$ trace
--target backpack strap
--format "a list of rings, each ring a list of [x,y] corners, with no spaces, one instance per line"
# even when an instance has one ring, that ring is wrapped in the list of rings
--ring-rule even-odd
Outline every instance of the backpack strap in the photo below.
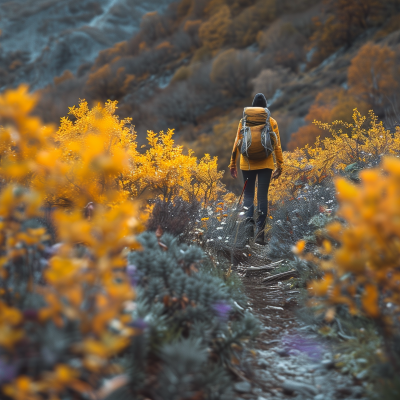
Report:
[[[266,124],[267,130],[270,131],[270,123],[271,113],[269,109],[267,108],[265,108],[265,112],[267,113]]]
[[[252,140],[250,128],[246,126],[247,121],[246,108],[244,108],[243,113],[242,124],[242,128],[243,136],[241,148],[241,153],[243,156],[248,157],[248,149],[251,145]]]
[[[272,140],[271,139],[273,151],[274,152],[278,142],[277,137],[274,131],[271,126],[271,120],[270,122],[271,114],[271,113],[269,109],[267,108],[265,108],[266,114],[267,112],[266,124],[264,130],[265,128],[267,133],[268,132]]]
[[[243,112],[242,123],[242,127],[246,127],[247,120],[247,116],[245,110],[246,112],[246,108],[244,108]]]

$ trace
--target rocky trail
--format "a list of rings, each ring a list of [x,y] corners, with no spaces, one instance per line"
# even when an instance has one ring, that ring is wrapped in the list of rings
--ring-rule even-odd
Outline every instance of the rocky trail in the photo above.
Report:
[[[244,373],[243,379],[235,384],[238,399],[295,399],[300,400],[361,399],[366,398],[363,384],[350,375],[344,375],[335,369],[334,358],[335,351],[334,344],[324,339],[298,317],[298,305],[299,291],[290,289],[289,279],[294,273],[276,273],[279,262],[267,265],[249,266],[256,261],[250,259],[246,264],[238,266],[236,271],[242,279],[251,310],[259,319],[262,325],[261,332],[257,340],[254,358],[248,360],[248,367]]]

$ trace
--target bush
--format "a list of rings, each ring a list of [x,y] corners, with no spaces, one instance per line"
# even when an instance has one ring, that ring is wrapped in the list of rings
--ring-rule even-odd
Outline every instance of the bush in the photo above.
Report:
[[[352,61],[348,71],[348,80],[350,88],[350,92],[358,98],[371,106],[378,115],[383,115],[385,107],[390,104],[390,100],[395,94],[397,89],[396,62],[396,53],[387,46],[382,46],[366,43],[359,51]]]
[[[257,64],[248,61],[254,57],[250,51],[241,51],[230,49],[221,53],[214,59],[210,76],[211,80],[228,96],[230,95],[239,98],[247,97],[251,92],[250,81],[258,71],[259,68]]]
[[[264,32],[257,35],[257,41],[261,49],[265,52],[266,56],[265,58],[269,60],[270,66],[279,65],[292,71],[297,72],[300,64],[305,60],[305,52],[304,48],[306,43],[306,38],[293,24],[279,20],[274,23]],[[272,59],[274,63],[270,63]]]
[[[29,115],[35,105],[35,97],[28,94],[26,86],[14,91],[8,91],[0,97],[0,120],[7,125],[0,128],[2,155],[0,173],[3,186],[0,195],[0,255],[1,259],[0,272],[0,348],[2,372],[7,371],[6,377],[1,373],[1,398],[22,399],[63,398],[93,396],[103,383],[103,379],[111,378],[120,367],[117,357],[128,347],[135,332],[130,326],[131,316],[126,313],[126,304],[133,300],[134,292],[121,268],[125,263],[122,252],[124,248],[135,248],[135,234],[140,228],[135,206],[128,201],[113,204],[112,209],[99,203],[90,219],[84,216],[80,205],[88,203],[92,194],[108,205],[114,200],[113,179],[103,179],[101,188],[95,183],[88,181],[97,157],[108,160],[102,151],[102,143],[85,154],[85,163],[76,163],[75,177],[87,188],[91,182],[91,194],[86,190],[75,191],[68,212],[59,208],[51,215],[59,243],[52,247],[51,238],[39,221],[42,217],[46,199],[51,198],[64,183],[69,167],[54,144],[55,133],[52,127],[42,127],[38,119]],[[113,163],[113,173],[109,170],[106,163],[97,163],[95,173],[108,177],[120,175],[121,163]],[[99,110],[97,121],[102,132],[106,132],[107,118]],[[76,159],[80,158],[84,149],[75,147]],[[119,154],[120,160],[125,157],[123,149]]]
[[[232,377],[229,372],[243,355],[243,340],[254,337],[257,330],[256,321],[231,298],[227,288],[220,279],[207,273],[200,262],[205,257],[200,249],[181,244],[170,235],[166,234],[158,238],[154,234],[146,233],[139,238],[144,250],[131,253],[128,258],[129,262],[128,273],[137,286],[138,296],[138,306],[134,312],[135,320],[142,320],[145,328],[142,335],[134,338],[131,355],[125,357],[131,372],[128,392],[135,396],[146,393],[152,397],[158,394],[165,398],[181,399],[191,397],[195,392],[203,399],[232,399]],[[229,315],[235,316],[235,322],[228,323]],[[156,375],[149,380],[149,374]]]
[[[62,400],[147,395],[163,398],[189,398],[195,393],[199,399],[232,399],[232,371],[242,358],[247,357],[245,343],[256,334],[257,322],[239,303],[244,304],[242,294],[219,278],[220,273],[210,273],[210,265],[202,269],[203,252],[198,248],[181,244],[168,233],[160,238],[151,233],[143,234],[138,243],[136,235],[143,229],[136,206],[129,199],[123,185],[132,165],[128,160],[138,159],[133,129],[114,115],[116,102],[107,102],[104,108],[99,105],[90,110],[85,102],[70,109],[74,120],[64,118],[57,134],[51,126],[43,127],[39,119],[30,115],[37,99],[22,87],[0,96],[0,138],[1,153],[0,166],[1,189],[0,200],[0,397],[20,400],[57,398]],[[190,154],[184,157],[181,148],[173,146],[171,130],[160,143],[155,135],[150,135],[152,148],[142,159],[152,155],[154,164],[141,164],[145,176],[154,167],[154,187],[162,188],[165,181],[157,181],[158,173],[173,159],[183,167],[188,160],[197,180],[184,193],[193,201],[200,192],[206,202],[217,195],[220,176],[215,159],[206,156],[199,162]],[[43,217],[43,208],[57,198],[60,206],[50,215],[57,244],[39,222]],[[173,186],[181,181],[179,165],[161,176]]]
[[[396,314],[400,303],[397,286],[399,285],[397,243],[399,239],[397,232],[398,194],[400,186],[399,181],[400,161],[390,157],[383,160],[382,169],[373,169],[360,172],[361,186],[357,187],[342,178],[336,181],[339,205],[338,215],[346,221],[346,225],[337,222],[329,225],[326,229],[329,236],[333,241],[342,244],[337,249],[328,241],[323,242],[325,253],[329,256],[329,260],[324,262],[325,278],[323,282],[313,282],[315,295],[326,296],[326,304],[344,304],[348,306],[351,313],[361,312],[365,315],[378,321],[378,325],[382,328],[385,337],[395,333],[394,329],[397,324]],[[360,301],[354,296],[357,292],[361,294]]]
[[[392,132],[384,127],[372,111],[369,114],[368,118],[363,116],[355,109],[352,124],[341,121],[335,121],[331,124],[316,122],[316,126],[329,132],[331,136],[321,140],[317,139],[314,145],[307,145],[303,148],[284,153],[284,163],[285,167],[279,180],[271,182],[271,202],[277,204],[285,198],[285,193],[290,198],[298,197],[299,190],[307,189],[310,185],[320,183],[325,179],[344,172],[346,167],[351,165],[363,168],[376,166],[380,161],[382,156],[386,154],[398,155],[400,151],[400,143],[399,139],[400,131],[398,127]]]
[[[312,39],[317,47],[317,51],[315,52],[309,65],[311,67],[316,66],[338,49],[343,46],[349,47],[353,43],[354,39],[371,27],[378,26],[382,24],[388,16],[392,15],[396,0],[385,6],[384,4],[373,0],[366,0],[362,2],[342,0],[329,0],[326,14],[322,20],[318,18],[315,19],[316,29]]]
[[[276,68],[274,69],[265,69],[260,72],[257,77],[252,80],[253,90],[253,94],[260,93],[264,94],[268,100],[272,99],[277,90],[280,89],[283,84],[289,81],[292,77],[292,75],[288,69],[282,68]]]
[[[229,7],[225,5],[220,8],[213,16],[202,24],[199,29],[199,36],[203,44],[211,50],[217,50],[221,48],[224,44],[228,38],[231,22],[230,15],[230,11]]]
[[[184,201],[181,197],[177,197],[171,202],[167,202],[157,199],[153,202],[150,216],[146,224],[147,229],[154,232],[160,227],[162,231],[167,232],[175,236],[181,236],[187,240],[189,232],[193,229],[196,217],[199,209],[199,205],[196,200],[189,202]]]

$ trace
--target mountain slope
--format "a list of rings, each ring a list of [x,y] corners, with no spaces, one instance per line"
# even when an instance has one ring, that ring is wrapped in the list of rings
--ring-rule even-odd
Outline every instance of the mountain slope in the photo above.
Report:
[[[227,169],[232,146],[243,107],[250,104],[255,93],[262,92],[267,96],[273,116],[278,122],[283,147],[312,144],[318,135],[329,133],[311,125],[314,119],[329,123],[337,119],[349,121],[355,107],[365,112],[372,108],[381,117],[385,117],[388,108],[397,96],[396,88],[400,75],[397,65],[400,58],[400,0],[301,0],[294,2],[290,0],[179,0],[168,5],[164,12],[147,13],[141,21],[139,30],[129,39],[102,50],[94,62],[83,64],[74,75],[65,73],[40,91],[42,97],[37,111],[46,122],[58,123],[60,117],[65,115],[69,107],[77,104],[81,97],[92,103],[109,99],[119,101],[119,114],[123,117],[130,117],[135,125],[140,145],[146,143],[146,130],[176,129],[176,139],[192,148],[200,155],[206,152],[219,157],[221,168]],[[107,19],[97,15],[90,20],[102,25]],[[225,181],[231,190],[235,185],[226,173]],[[366,58],[360,62],[359,55],[362,48]],[[382,99],[381,104],[371,102],[371,98]],[[85,31],[90,31],[90,24],[86,24]],[[62,65],[67,66],[70,56]]]
[[[55,76],[59,76],[66,70],[76,73],[79,67],[83,64],[93,62],[100,50],[110,47],[116,43],[130,38],[139,28],[141,17],[147,12],[157,10],[162,11],[172,0],[154,0],[147,2],[136,0],[34,0],[16,0],[10,1],[0,0],[1,27],[2,31],[1,42],[1,52],[2,68],[8,70],[10,66],[6,60],[15,59],[14,67],[10,69],[16,73],[10,75],[7,81],[2,83],[0,87],[14,85],[24,81],[29,83],[33,89],[38,89],[51,82]]]

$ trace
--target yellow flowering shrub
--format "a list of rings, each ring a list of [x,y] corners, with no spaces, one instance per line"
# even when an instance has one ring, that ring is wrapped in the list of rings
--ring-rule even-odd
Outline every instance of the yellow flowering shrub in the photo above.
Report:
[[[191,172],[191,180],[186,180],[183,184],[181,193],[183,198],[190,202],[196,199],[203,202],[204,204],[208,204],[209,202],[218,200],[219,196],[225,193],[225,186],[221,181],[225,171],[218,171],[218,161],[217,157],[211,158],[209,154],[205,154],[195,165]]]
[[[224,172],[218,171],[217,158],[211,158],[208,154],[199,160],[193,155],[193,151],[189,150],[188,155],[183,154],[183,146],[176,146],[173,139],[174,131],[170,129],[165,134],[162,130],[159,134],[149,131],[147,139],[149,146],[145,153],[136,155],[134,169],[132,169],[125,182],[126,187],[135,186],[137,194],[141,194],[147,191],[166,202],[171,201],[174,197],[179,196],[188,201],[196,200],[205,204],[216,199],[224,190],[224,186],[221,181]]]
[[[284,153],[284,167],[281,177],[271,183],[270,198],[273,204],[283,200],[286,196],[295,197],[298,189],[308,185],[316,184],[328,177],[332,177],[339,172],[344,170],[349,164],[358,163],[367,167],[384,155],[400,153],[400,128],[397,126],[394,133],[384,127],[382,122],[378,122],[377,116],[371,111],[368,120],[355,109],[352,123],[336,121],[331,124],[315,122],[318,127],[330,131],[332,137],[321,140],[317,139],[314,145],[307,145],[303,148]]]
[[[175,145],[173,138],[174,130],[158,133],[148,132],[148,148],[143,154],[137,151],[136,134],[128,119],[120,120],[116,113],[117,101],[107,101],[104,106],[98,105],[90,109],[86,101],[81,101],[78,107],[71,107],[69,111],[70,118],[63,117],[59,128],[56,133],[53,127],[42,127],[38,119],[29,115],[36,102],[35,96],[31,95],[26,99],[27,88],[23,86],[16,91],[6,93],[1,105],[3,118],[7,121],[11,115],[15,116],[16,130],[1,129],[0,133],[2,156],[0,163],[4,167],[1,173],[3,178],[23,183],[44,192],[46,204],[68,207],[72,205],[82,207],[89,202],[111,205],[137,197],[147,192],[166,201],[170,201],[178,195],[188,201],[196,200],[205,204],[218,198],[225,190],[221,180],[224,172],[218,170],[217,158],[206,155],[199,161],[190,149],[187,155],[183,154],[183,146]],[[21,146],[16,154],[14,142]],[[18,137],[20,131],[25,133],[23,137]],[[12,109],[13,104],[17,110]]]
[[[359,312],[378,321],[389,332],[400,309],[400,159],[393,157],[385,157],[381,168],[366,170],[360,173],[361,185],[355,186],[343,178],[337,179],[336,186],[339,205],[338,216],[344,219],[346,223],[334,222],[326,227],[328,238],[323,244],[322,253],[329,255],[329,259],[318,261],[325,274],[324,280],[310,282],[310,292],[315,295],[324,299],[325,304],[332,306],[339,304],[346,304],[353,315]],[[333,248],[331,242],[340,243],[340,246]],[[304,247],[300,243],[300,250]]]
[[[115,114],[118,103],[109,101],[90,109],[85,101],[70,109],[70,118],[64,117],[58,130],[51,126],[43,126],[40,120],[31,114],[37,100],[35,95],[29,94],[26,86],[0,94],[0,369],[9,373],[0,376],[0,391],[11,398],[21,400],[59,399],[68,394],[77,397],[103,398],[108,389],[101,387],[103,380],[124,372],[116,357],[126,350],[137,330],[132,319],[135,294],[125,270],[127,251],[139,247],[135,235],[143,229],[138,207],[132,200],[146,191],[168,202],[178,196],[188,201],[198,200],[205,204],[216,199],[224,189],[220,181],[222,174],[217,167],[217,159],[207,155],[199,161],[190,150],[188,155],[183,154],[183,148],[174,144],[173,131],[148,134],[149,148],[143,154],[137,151],[136,135],[129,119],[121,119]],[[53,237],[49,233],[46,224],[53,226]],[[120,382],[127,382],[123,375]]]
[[[358,165],[362,170],[359,174],[360,185],[356,185],[342,177],[336,178],[335,183],[339,208],[336,214],[335,222],[328,224],[319,240],[319,258],[307,252],[303,257],[321,267],[325,272],[324,279],[310,282],[309,289],[312,297],[312,304],[319,304],[322,300],[328,309],[326,315],[328,321],[334,317],[334,306],[341,304],[346,305],[352,314],[360,313],[376,320],[389,332],[400,306],[399,286],[400,282],[399,260],[400,252],[399,208],[400,182],[400,160],[395,157],[400,155],[400,128],[396,127],[393,131],[386,129],[371,110],[368,119],[361,116],[355,109],[352,124],[336,121],[330,124],[314,122],[320,127],[330,131],[332,137],[286,154],[286,162],[283,177],[275,185],[274,201],[285,200],[287,195],[295,197],[298,189],[305,192],[308,186],[317,184],[326,178],[342,173],[350,164]],[[302,254],[306,249],[306,241],[302,240],[296,244],[295,253]]]
[[[115,114],[117,107],[117,101],[107,101],[103,107],[98,105],[89,110],[87,102],[81,101],[78,107],[71,107],[69,113],[72,117],[72,120],[66,117],[61,119],[61,124],[56,134],[56,144],[61,154],[61,159],[69,167],[65,173],[65,180],[57,199],[73,199],[80,198],[82,193],[85,192],[85,197],[97,203],[105,203],[105,191],[109,201],[118,202],[123,200],[130,194],[136,194],[122,190],[121,175],[127,175],[133,167],[135,158],[137,154],[136,147],[136,134],[128,119],[120,120]]]
[[[21,400],[50,398],[55,399],[66,393],[92,395],[103,379],[121,371],[115,356],[127,347],[135,330],[130,326],[132,317],[127,309],[135,294],[124,272],[126,249],[137,247],[135,235],[142,228],[137,216],[137,206],[118,193],[116,179],[124,172],[136,147],[124,144],[121,138],[125,133],[127,142],[133,132],[124,130],[123,124],[112,118],[113,103],[88,111],[84,104],[72,111],[82,117],[68,127],[65,120],[57,134],[53,127],[43,127],[38,119],[29,115],[36,102],[35,96],[28,94],[26,86],[0,95],[0,132],[2,147],[0,170],[2,185],[0,196],[0,360],[2,371],[8,371],[7,377],[0,380],[1,391],[11,398]],[[50,235],[38,220],[43,217],[43,207],[51,199],[68,198],[69,209],[57,209],[51,217],[60,243],[51,247]],[[82,211],[82,206],[93,200],[99,201],[87,218]],[[84,120],[91,112],[94,117],[86,126]],[[110,138],[110,132],[115,132],[115,137]],[[71,133],[70,140],[65,139]]]

